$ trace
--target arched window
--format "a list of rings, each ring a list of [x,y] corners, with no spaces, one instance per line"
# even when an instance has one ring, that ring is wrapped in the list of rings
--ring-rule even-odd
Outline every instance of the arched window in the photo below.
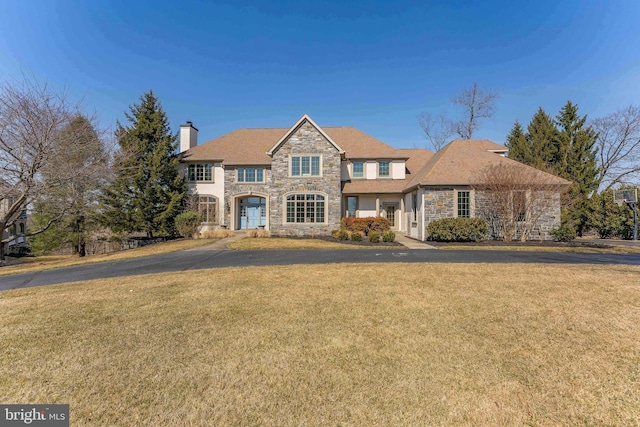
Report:
[[[325,223],[325,198],[323,195],[311,193],[304,193],[302,194],[293,194],[286,197],[286,223]]]
[[[20,233],[21,235],[25,234],[25,225],[24,223],[20,223],[19,227],[20,231]]]
[[[218,222],[217,213],[217,199],[212,196],[204,195],[198,197],[198,212],[202,219],[202,223],[214,224]]]

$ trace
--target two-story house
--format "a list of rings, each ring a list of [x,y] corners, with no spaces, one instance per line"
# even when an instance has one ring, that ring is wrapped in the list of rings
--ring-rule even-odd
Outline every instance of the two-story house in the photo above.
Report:
[[[2,246],[6,252],[10,252],[16,247],[25,245],[26,241],[24,236],[26,232],[27,220],[26,211],[21,211],[15,215],[18,217],[12,222],[10,226],[3,230],[1,230],[0,237],[5,244]],[[5,216],[16,199],[12,196],[12,188],[3,182],[0,182],[0,216]]]
[[[200,145],[196,143],[198,131],[190,121],[180,128],[180,148],[184,169],[191,191],[197,194],[203,228],[226,228],[234,230],[264,228],[275,234],[295,235],[328,234],[339,227],[341,218],[383,216],[390,220],[395,231],[422,240],[426,239],[426,225],[432,220],[445,217],[474,216],[476,195],[470,186],[472,177],[483,167],[494,162],[509,162],[527,167],[504,157],[505,148],[489,141],[454,141],[435,154],[425,149],[396,149],[353,127],[321,127],[305,114],[290,128],[240,129]],[[560,203],[558,194],[557,203],[544,218],[545,222],[531,238],[547,238],[551,227],[559,225]]]

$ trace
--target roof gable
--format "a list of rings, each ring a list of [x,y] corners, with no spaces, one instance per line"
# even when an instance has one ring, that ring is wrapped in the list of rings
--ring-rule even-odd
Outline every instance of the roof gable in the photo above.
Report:
[[[298,130],[305,122],[308,123],[316,129],[322,136],[326,138],[328,142],[336,148],[341,155],[344,154],[344,150],[324,131],[305,113],[273,146],[267,151],[267,155],[272,156],[288,138]]]

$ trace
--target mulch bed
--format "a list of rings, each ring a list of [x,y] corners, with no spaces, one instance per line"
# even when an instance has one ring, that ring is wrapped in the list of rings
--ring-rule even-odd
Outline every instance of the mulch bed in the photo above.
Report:
[[[486,240],[488,241],[474,242],[441,242],[427,241],[428,244],[433,246],[446,248],[448,246],[462,246],[477,247],[488,246],[521,247],[579,247],[602,248],[611,248],[611,245],[589,242],[582,242],[578,241],[566,242],[544,241],[528,241],[524,242],[516,241],[512,241],[508,242],[495,240]]]

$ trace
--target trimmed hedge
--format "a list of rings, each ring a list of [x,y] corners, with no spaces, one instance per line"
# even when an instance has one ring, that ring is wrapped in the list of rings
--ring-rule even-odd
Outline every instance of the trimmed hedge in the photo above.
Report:
[[[371,243],[379,243],[380,241],[380,233],[376,231],[372,231],[368,234],[368,238]]]
[[[341,223],[342,227],[348,231],[353,232],[359,232],[364,235],[368,236],[370,232],[375,232],[382,233],[391,229],[391,222],[387,218],[381,217],[372,217],[356,218],[350,217],[352,218],[342,218]]]
[[[554,239],[554,241],[561,242],[568,242],[574,240],[576,237],[576,231],[574,227],[564,224],[559,227],[552,229],[550,232]]]
[[[198,230],[199,225],[201,221],[201,217],[196,213],[191,211],[187,211],[180,214],[175,217],[175,225],[177,230],[180,235],[186,238],[193,238],[194,235]]]
[[[383,242],[387,242],[389,243],[395,241],[395,234],[393,231],[389,230],[387,231],[386,231],[382,234],[382,238]]]
[[[433,221],[427,225],[428,240],[446,242],[459,242],[480,241],[485,239],[489,230],[487,222],[484,218],[447,218]]]
[[[352,241],[356,241],[358,242],[362,241],[363,235],[362,237],[362,233],[356,231],[351,233],[351,239]]]

